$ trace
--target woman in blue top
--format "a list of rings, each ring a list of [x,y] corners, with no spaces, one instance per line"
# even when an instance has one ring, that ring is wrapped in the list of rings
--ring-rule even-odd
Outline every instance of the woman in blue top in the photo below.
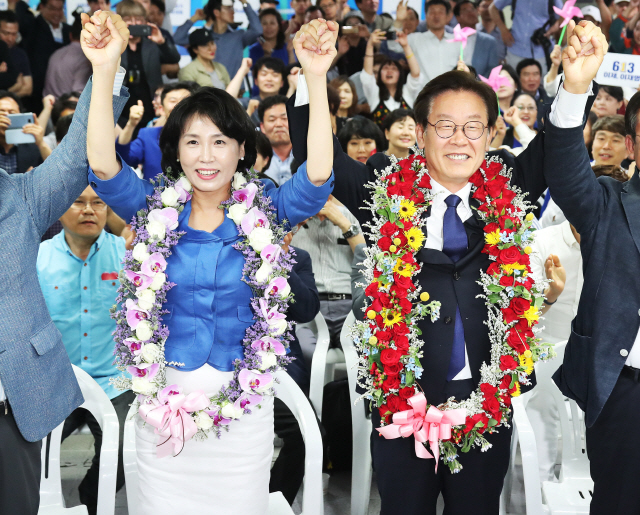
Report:
[[[174,365],[166,368],[167,384],[179,384],[185,394],[199,390],[211,397],[231,379],[234,359],[243,357],[242,338],[254,319],[250,307],[251,289],[241,280],[244,256],[232,246],[241,240],[235,224],[220,207],[230,196],[233,173],[246,171],[256,161],[255,132],[252,123],[237,101],[225,92],[212,88],[203,88],[200,92],[177,105],[169,117],[160,138],[163,169],[185,174],[193,187],[192,197],[180,214],[178,231],[185,231],[167,260],[167,278],[177,284],[168,293],[165,306],[170,312],[163,320],[171,332],[165,344],[165,358]],[[211,512],[264,515],[267,511],[269,475],[273,438],[273,399],[265,396],[260,408],[243,417],[219,440],[187,441],[178,456],[159,459],[156,455],[157,435],[136,416],[136,447],[140,487],[137,496],[140,514]],[[296,50],[309,85],[310,109],[309,157],[292,179],[279,188],[266,186],[279,220],[295,224],[318,212],[332,190],[332,135],[326,90],[326,74],[335,55],[336,25],[314,20],[309,28],[318,34],[317,39],[296,37]],[[89,181],[99,195],[123,217],[129,218],[138,210],[146,207],[145,195],[151,194],[152,186],[137,177],[130,167],[118,158],[113,144],[105,144],[105,135],[113,133],[114,120],[110,105],[122,40],[109,19],[106,24],[110,36],[99,36],[105,30],[93,16],[93,25],[83,32],[83,49],[93,68],[93,89],[87,132],[87,149],[90,168]]]
[[[288,34],[283,27],[283,21],[281,15],[276,9],[270,8],[261,11],[259,15],[260,22],[262,26],[262,36],[258,37],[258,41],[249,47],[249,56],[255,64],[262,57],[266,55],[281,59],[285,65],[295,62],[295,56],[292,42]]]

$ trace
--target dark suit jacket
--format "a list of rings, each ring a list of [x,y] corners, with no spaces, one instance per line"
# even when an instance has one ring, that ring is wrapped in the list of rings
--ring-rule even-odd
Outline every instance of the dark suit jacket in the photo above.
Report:
[[[165,44],[159,45],[143,37],[140,42],[141,47],[143,67],[152,98],[157,88],[162,85],[162,81],[161,64],[177,64],[180,60],[180,56],[172,39],[165,38]],[[128,53],[126,50],[122,55],[121,66],[128,70]]]
[[[17,151],[17,166],[18,170],[17,173],[24,173],[31,167],[35,168],[43,163],[39,149],[35,143],[24,144],[16,145]]]
[[[495,38],[487,34],[476,32],[476,39],[474,51],[471,64],[478,74],[488,77],[492,69],[499,65],[498,47]]]
[[[453,263],[443,252],[432,249],[421,249],[416,256],[424,265],[418,277],[419,284],[434,298],[442,303],[440,319],[433,323],[425,319],[419,324],[425,344],[423,348],[424,356],[421,360],[424,370],[420,383],[430,403],[439,404],[446,400],[445,391],[446,379],[452,347],[456,306],[459,306],[463,321],[467,350],[474,384],[479,385],[481,363],[490,361],[490,344],[487,327],[484,323],[488,315],[484,301],[475,297],[483,292],[478,282],[480,270],[486,270],[491,262],[488,255],[481,253],[484,243],[484,225],[475,214],[463,224],[468,234],[469,251],[459,262]],[[365,165],[348,157],[342,150],[338,141],[334,137],[334,164],[335,186],[332,194],[349,209],[362,225],[371,219],[371,211],[362,208],[372,192],[363,185],[375,179],[374,170],[384,168],[390,164],[389,158],[381,152],[372,156]],[[499,155],[508,168],[512,168],[512,184],[529,193],[527,199],[533,203],[546,189],[543,171],[544,133],[540,132],[525,151],[517,157],[503,150],[489,153]],[[295,159],[302,163],[306,158],[308,115],[308,106],[294,107],[295,95],[288,102],[289,127]],[[471,204],[478,206],[476,199],[471,199]]]
[[[31,96],[31,110],[42,109],[42,93],[44,86],[49,59],[54,52],[60,48],[70,43],[69,35],[70,31],[70,26],[62,22],[63,43],[57,43],[54,39],[49,26],[42,16],[39,16],[34,19],[33,29],[27,42],[26,41],[25,49],[29,57],[32,71],[33,83],[33,92]]]
[[[547,122],[546,128],[544,170],[552,197],[581,236],[584,282],[577,315],[573,322],[563,364],[554,376],[554,380],[565,395],[575,400],[585,412],[587,427],[591,427],[597,419],[614,387],[637,335],[640,322],[640,208],[640,176],[636,173],[626,184],[607,177],[596,178],[592,171],[582,135],[582,128],[560,129]]]

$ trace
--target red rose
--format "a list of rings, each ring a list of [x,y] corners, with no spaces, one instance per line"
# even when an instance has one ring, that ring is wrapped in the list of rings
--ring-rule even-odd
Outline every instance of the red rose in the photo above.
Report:
[[[380,238],[377,243],[378,247],[383,251],[388,251],[392,243],[392,241],[390,237],[385,236],[381,238]]]
[[[395,284],[393,284],[390,291],[391,291],[392,296],[396,297],[397,298],[406,298],[408,294],[408,292],[406,289],[400,288]]]
[[[382,304],[384,308],[389,309],[391,306],[391,298],[388,293],[383,292],[379,294],[379,299]],[[375,310],[378,311],[380,310]]]
[[[424,203],[425,200],[424,195],[420,190],[414,190],[412,194],[409,196],[409,200],[413,201],[416,204],[420,204]]]
[[[509,306],[516,314],[520,316],[524,314],[524,312],[530,309],[531,305],[530,301],[520,297],[514,297],[511,301]]]
[[[514,286],[515,282],[515,280],[513,276],[502,276],[499,281],[499,284],[504,287],[510,287]]]
[[[530,263],[530,256],[527,254],[521,254],[521,255],[518,260],[518,263],[521,265],[529,265]]]
[[[481,173],[478,169],[469,179],[469,180],[472,184],[478,188],[484,183],[484,178]]]
[[[500,421],[501,417],[500,403],[496,397],[491,397],[483,401],[482,405],[483,409],[491,415],[491,417],[497,421]]]
[[[389,410],[395,413],[399,411],[399,406],[401,402],[401,400],[398,396],[394,395],[389,395],[386,400]]]
[[[400,385],[400,380],[399,376],[395,375],[397,376],[390,376],[385,379],[382,384],[382,388],[385,393],[389,392],[392,389],[398,389]]]
[[[413,224],[411,220],[407,220],[401,219],[400,221],[402,225],[404,230],[406,231],[412,227],[413,227]]]
[[[502,195],[502,199],[508,202],[510,202],[515,198],[516,194],[514,191],[507,189],[503,189]]]
[[[415,395],[415,389],[412,387],[405,387],[399,390],[399,395],[400,399],[405,400],[405,401],[409,399]]]
[[[487,180],[491,180],[495,178],[499,174],[502,169],[502,165],[497,162],[493,162],[487,163],[486,160],[483,164],[482,168],[485,172]]]
[[[498,263],[494,262],[492,262],[487,269],[487,274],[491,276],[501,273],[500,267]]]
[[[524,335],[528,337],[533,338],[534,334],[531,328],[529,327],[528,322],[526,319],[521,319],[515,324],[514,329],[516,329]]]
[[[412,253],[408,252],[407,252],[399,259],[405,263],[412,264],[416,264],[416,262]]]
[[[535,282],[533,278],[529,276],[527,276],[523,284],[527,290],[531,290],[532,287]]]
[[[417,185],[417,187],[430,189],[431,187],[431,180],[429,175],[425,173],[420,179],[420,180]]]
[[[409,300],[405,298],[401,298],[398,302],[399,306],[400,306],[402,315],[406,315],[411,312],[412,308],[412,304]]]
[[[521,254],[519,250],[516,246],[512,246],[507,248],[500,250],[498,258],[498,261],[505,264],[513,264],[517,263],[519,258]]]
[[[417,172],[408,167],[404,168],[404,166],[400,171],[399,173],[404,182],[413,185],[417,178]]]
[[[399,411],[405,411],[411,409],[412,409],[406,401],[401,401],[399,405]]]
[[[403,369],[403,365],[398,362],[394,362],[396,363],[386,364],[384,366],[384,373],[388,376],[395,376],[399,374],[402,370]]]
[[[381,331],[377,331],[375,334],[379,342],[387,342],[391,340],[391,334],[389,331],[383,330]]]
[[[399,274],[394,274],[394,281],[397,286],[405,290],[413,289],[414,287],[412,280],[410,277],[406,277],[398,275]]]
[[[402,352],[403,355],[407,353],[409,348],[409,341],[407,337],[402,335],[399,335],[394,338],[394,341],[398,351]]]
[[[495,232],[495,231],[499,229],[499,225],[497,223],[493,222],[492,223],[486,224],[484,228],[484,232],[489,233]]]
[[[511,329],[507,337],[507,344],[512,348],[519,354],[523,354],[523,353],[530,348],[526,342],[526,336],[519,333],[516,329]]]
[[[510,387],[512,380],[512,376],[510,375],[504,375],[502,379],[500,385],[500,389],[505,390],[509,393],[515,392],[516,388],[515,383],[512,388]]]
[[[478,428],[478,433],[482,434],[486,430],[489,420],[485,413],[479,413],[471,417],[467,417],[466,422],[466,427],[462,430],[466,434],[473,430],[478,423],[478,422],[482,422],[482,427]]]
[[[371,309],[377,313],[379,313],[382,309],[383,307],[381,301],[377,298],[373,300],[373,301],[370,308]]]
[[[517,361],[511,356],[506,355],[508,356],[501,356],[500,361],[500,368],[502,371],[515,370],[518,366],[519,365]]]
[[[388,236],[389,237],[395,234],[399,229],[397,225],[393,223],[389,222],[387,222],[381,227],[380,231],[384,236]]]
[[[506,406],[511,406],[511,395],[508,393],[507,393],[500,395],[501,402]]]
[[[481,383],[480,385],[480,389],[483,394],[486,398],[495,397],[496,393],[498,392],[498,388],[489,384],[490,383]]]
[[[409,330],[407,326],[404,322],[401,322],[397,324],[392,328],[392,331],[395,337],[399,336],[403,336],[409,333]]]
[[[504,176],[499,176],[495,179],[490,181],[485,184],[485,188],[489,196],[493,199],[497,199],[503,191],[504,187],[504,182],[498,179]],[[506,177],[503,178],[506,179]]]
[[[485,202],[487,193],[484,187],[485,186],[482,186],[477,188],[473,195],[473,198],[475,198],[481,201],[481,202]]]
[[[370,297],[372,297],[376,296],[379,288],[379,283],[378,281],[373,281],[370,285],[369,284],[365,290],[365,294]]]
[[[395,236],[400,239],[400,244],[397,246],[400,248],[404,247],[407,243],[407,239],[404,233],[401,232]]]
[[[387,405],[383,404],[378,408],[382,423],[383,422],[388,424],[389,420],[391,413]]]
[[[514,321],[518,320],[519,316],[510,308],[506,308],[502,310],[502,312],[505,323],[509,324],[510,323]]]
[[[389,365],[399,362],[400,355],[397,350],[391,349],[385,349],[381,351],[380,360],[384,366]]]

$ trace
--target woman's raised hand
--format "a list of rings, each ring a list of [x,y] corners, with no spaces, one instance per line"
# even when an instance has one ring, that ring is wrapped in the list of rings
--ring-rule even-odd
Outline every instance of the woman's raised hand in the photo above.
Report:
[[[81,45],[84,53],[87,58],[92,64],[94,68],[102,66],[111,65],[117,66],[120,60],[120,56],[127,46],[129,38],[129,30],[126,24],[119,15],[106,11],[96,11],[90,19],[87,14],[82,14],[83,29],[81,33]]]
[[[319,18],[303,25],[297,33],[294,39],[294,44],[295,52],[305,75],[311,75],[322,76],[326,74],[330,68],[337,53],[336,46],[336,41],[338,33],[338,27],[337,23]]]

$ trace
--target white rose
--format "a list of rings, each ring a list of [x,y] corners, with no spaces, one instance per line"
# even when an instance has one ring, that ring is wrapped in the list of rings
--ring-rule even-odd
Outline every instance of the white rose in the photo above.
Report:
[[[160,289],[165,282],[166,280],[166,276],[164,273],[160,272],[153,277],[153,281],[149,287],[151,290],[156,291]]]
[[[236,408],[233,403],[228,403],[222,407],[220,413],[224,418],[231,419],[239,419],[243,415],[244,411],[242,408]]]
[[[153,335],[153,330],[150,322],[146,320],[143,320],[138,323],[135,330],[137,338],[141,341],[146,341],[150,339]]]
[[[260,267],[257,271],[255,276],[255,280],[260,283],[265,283],[268,281],[269,277],[273,271],[273,267],[268,261],[264,261]]]
[[[240,173],[236,172],[234,176],[232,184],[232,188],[235,190],[241,189],[247,182],[246,178]]]
[[[259,253],[268,245],[272,242],[273,237],[273,233],[271,229],[260,227],[256,227],[248,236],[249,243],[254,250]]]
[[[146,311],[150,310],[153,306],[156,299],[156,294],[151,289],[146,289],[136,293],[136,295],[138,298],[138,304],[139,308]]]
[[[161,201],[165,207],[174,207],[178,206],[179,202],[178,203],[179,196],[178,192],[172,187],[168,187],[163,190],[161,194]]]
[[[137,394],[149,395],[154,392],[157,388],[155,384],[151,382],[144,378],[134,377],[132,380],[132,385],[131,389]]]
[[[157,363],[160,356],[160,351],[159,347],[155,344],[150,343],[143,346],[142,352],[142,356],[143,360],[147,363]]]
[[[151,221],[147,224],[146,228],[150,236],[151,237],[160,240],[164,238],[166,234],[166,226],[162,222],[156,221]]]
[[[269,324],[271,329],[271,334],[276,335],[280,335],[284,333],[286,331],[287,327],[287,323],[286,319],[278,319]]]
[[[177,182],[183,189],[189,192],[191,192],[193,188],[192,185],[189,180],[185,177],[181,177]]]
[[[272,352],[259,351],[258,354],[261,360],[260,370],[264,371],[268,369],[277,365],[277,360],[276,355]]]
[[[144,261],[151,256],[150,255],[147,250],[147,247],[145,243],[140,242],[134,246],[132,253],[133,258],[140,262]]]
[[[200,429],[205,431],[213,427],[213,421],[208,414],[204,412],[200,412],[195,419],[196,426]]]
[[[233,220],[236,225],[239,225],[247,212],[245,205],[240,203],[239,204],[235,204],[230,207],[228,211],[228,216]]]

